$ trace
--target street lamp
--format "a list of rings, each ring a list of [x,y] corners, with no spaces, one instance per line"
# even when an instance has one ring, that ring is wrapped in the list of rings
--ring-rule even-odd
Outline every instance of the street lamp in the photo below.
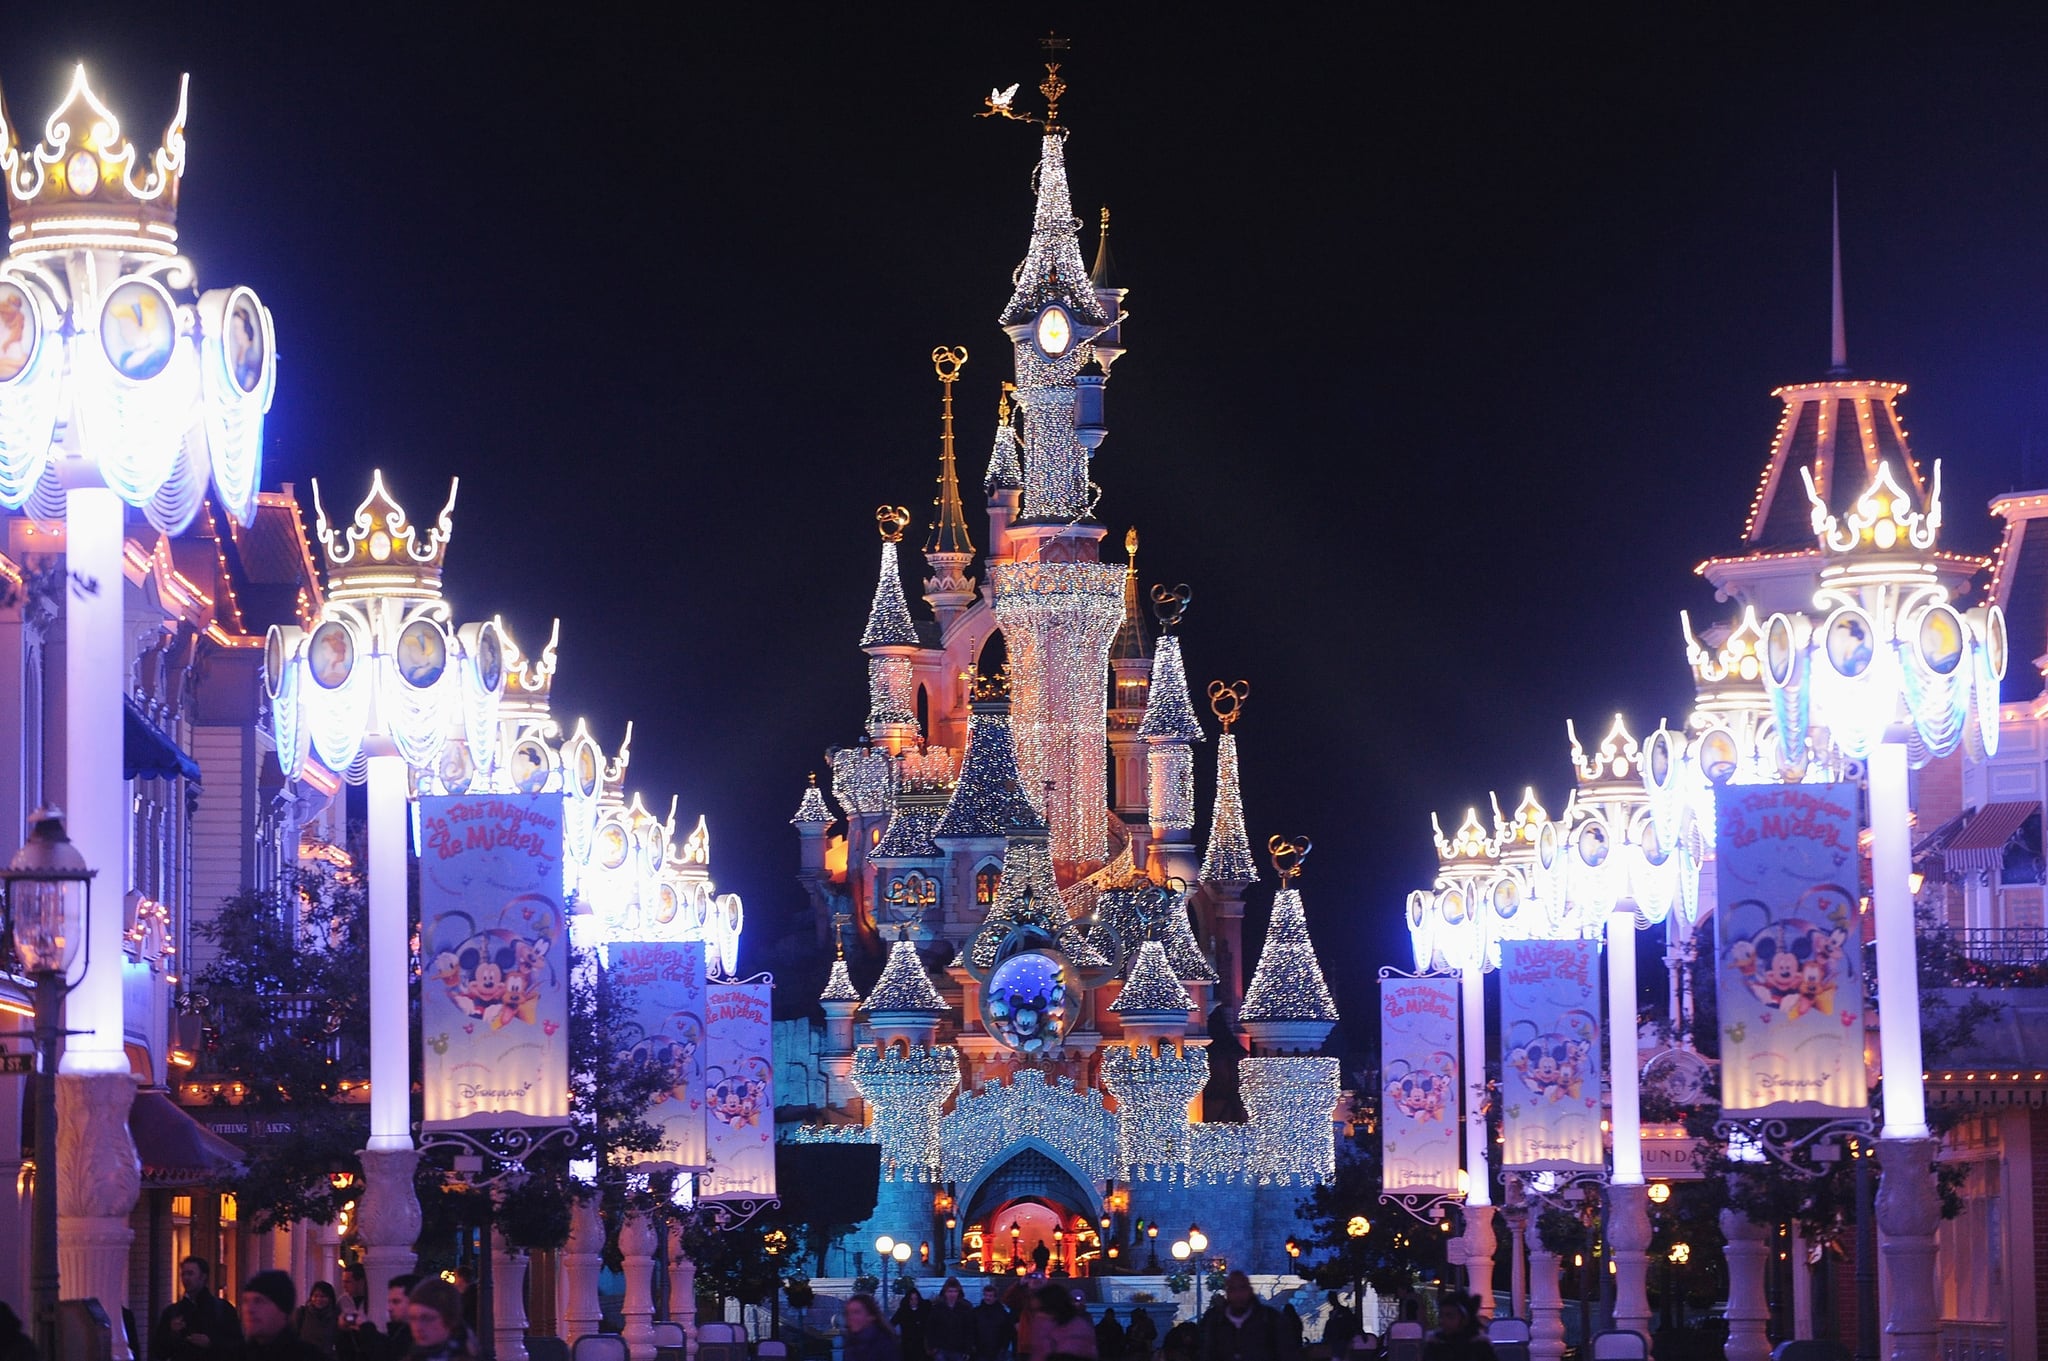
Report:
[[[1371,1227],[1369,1220],[1363,1214],[1350,1217],[1345,1226],[1347,1236],[1355,1243],[1369,1235]],[[1353,1308],[1363,1319],[1363,1304],[1362,1275],[1357,1271],[1358,1264],[1354,1258],[1354,1273]]]
[[[81,937],[88,940],[86,964],[90,965],[89,935],[91,870],[66,835],[61,810],[51,807],[33,813],[26,841],[0,876],[5,888],[5,921],[11,953],[10,968],[34,981],[34,1036],[37,1058],[35,1162],[32,1209],[32,1302],[34,1335],[40,1355],[56,1356],[56,1317],[60,1286],[57,1252],[56,1100],[55,1069],[63,1035],[61,1020],[64,998],[72,986],[67,980]]]
[[[1152,1274],[1158,1274],[1161,1269],[1157,1253],[1156,1242],[1159,1230],[1157,1224],[1155,1222],[1144,1225],[1149,1245],[1149,1256],[1148,1271]]]
[[[1204,1300],[1204,1264],[1197,1255],[1207,1246],[1208,1241],[1197,1228],[1191,1228],[1188,1237],[1174,1242],[1169,1250],[1176,1261],[1190,1264],[1193,1273],[1196,1296],[1196,1314],[1198,1321],[1205,1313]]]
[[[883,1234],[876,1239],[874,1245],[878,1258],[883,1267],[883,1306],[886,1313],[890,1297],[890,1288],[894,1250],[899,1245],[891,1235]]]

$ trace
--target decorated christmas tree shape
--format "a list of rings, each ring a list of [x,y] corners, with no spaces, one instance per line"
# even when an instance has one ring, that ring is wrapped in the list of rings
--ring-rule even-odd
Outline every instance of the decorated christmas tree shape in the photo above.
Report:
[[[1260,1048],[1281,1052],[1312,1050],[1319,1046],[1339,1017],[1316,957],[1306,924],[1301,897],[1294,885],[1312,845],[1306,837],[1274,837],[1269,840],[1269,853],[1281,886],[1275,896],[1272,914],[1256,970],[1239,1011],[1239,1020]]]
[[[1220,725],[1216,795],[1208,844],[1199,875],[1203,883],[1241,886],[1256,882],[1258,877],[1246,830],[1242,801],[1234,723],[1240,718],[1249,693],[1249,682],[1241,679],[1233,683],[1213,680],[1207,689],[1211,705]]]

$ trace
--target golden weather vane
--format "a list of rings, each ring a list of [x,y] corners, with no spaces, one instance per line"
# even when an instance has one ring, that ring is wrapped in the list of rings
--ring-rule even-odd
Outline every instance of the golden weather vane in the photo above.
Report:
[[[884,505],[877,507],[875,516],[879,532],[886,541],[898,544],[911,520],[907,507]]]
[[[1186,609],[1192,598],[1191,588],[1183,583],[1172,587],[1157,583],[1152,589],[1151,595],[1155,616],[1163,632],[1171,633],[1183,619]]]
[[[1303,863],[1312,849],[1312,843],[1307,836],[1287,837],[1276,835],[1268,840],[1269,855],[1277,876],[1283,884],[1290,884],[1301,875]]]
[[[1249,682],[1241,679],[1233,683],[1227,683],[1221,680],[1212,681],[1208,687],[1208,695],[1213,712],[1221,725],[1223,733],[1228,734],[1241,715],[1243,706],[1249,695]]]
[[[1047,103],[1044,118],[1018,111],[1013,104],[1022,82],[1012,84],[1005,89],[992,88],[984,100],[985,108],[976,116],[983,117],[995,116],[1012,120],[1040,124],[1049,131],[1058,127],[1058,104],[1068,88],[1059,74],[1062,63],[1054,58],[1069,48],[1070,41],[1050,32],[1040,43],[1046,57],[1045,66],[1046,75],[1037,88]]]

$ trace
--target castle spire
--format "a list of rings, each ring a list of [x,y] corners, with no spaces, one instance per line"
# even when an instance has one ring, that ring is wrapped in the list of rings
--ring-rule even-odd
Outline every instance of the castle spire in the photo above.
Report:
[[[1307,927],[1300,894],[1294,885],[1311,844],[1303,837],[1274,837],[1268,842],[1281,887],[1275,896],[1272,914],[1258,964],[1239,1011],[1239,1018],[1262,1049],[1311,1050],[1319,1045],[1339,1017],[1316,957]]]
[[[870,709],[866,724],[868,735],[895,755],[919,738],[915,701],[917,688],[913,660],[921,644],[905,598],[898,557],[900,539],[911,518],[904,507],[883,505],[876,510],[877,525],[883,539],[878,580],[861,646],[869,655]]]
[[[956,457],[953,411],[953,387],[969,355],[965,347],[940,347],[933,349],[932,361],[942,387],[941,468],[938,480],[938,495],[934,498],[935,515],[924,547],[929,573],[925,596],[943,629],[973,602],[976,587],[967,572],[975,551],[970,536],[960,496]]]
[[[903,507],[882,506],[876,512],[877,525],[882,538],[880,570],[868,620],[860,642],[862,648],[916,646],[919,640],[905,598],[899,561],[899,546],[910,516]]]
[[[999,416],[993,448],[984,481],[984,490],[992,494],[1022,489],[1024,475],[1018,436],[1013,422],[1010,395],[1014,390],[1015,384],[1005,382],[999,401]]]
[[[1831,355],[1829,378],[1841,378],[1849,375],[1844,314],[1839,205],[1839,181],[1837,175],[1831,178],[1832,238]]]
[[[1219,680],[1211,683],[1208,691],[1212,707],[1222,728],[1218,749],[1218,768],[1215,803],[1210,837],[1199,875],[1202,883],[1240,886],[1255,882],[1258,876],[1246,833],[1235,738],[1232,729],[1250,689],[1243,679],[1230,685]]]

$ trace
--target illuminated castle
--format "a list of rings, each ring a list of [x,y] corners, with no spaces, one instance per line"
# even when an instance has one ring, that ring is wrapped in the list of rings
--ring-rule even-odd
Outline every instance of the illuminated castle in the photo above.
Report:
[[[1233,727],[1249,690],[1241,683],[1208,687],[1219,723],[1218,793],[1205,848],[1197,840],[1194,751],[1207,735],[1194,709],[1177,632],[1188,590],[1153,587],[1154,623],[1142,611],[1135,530],[1125,536],[1126,561],[1104,561],[1090,463],[1107,438],[1103,394],[1122,347],[1125,290],[1114,279],[1105,212],[1092,268],[1085,264],[1069,192],[1057,65],[1048,65],[1031,243],[999,320],[1014,353],[984,481],[988,550],[978,554],[960,490],[952,395],[966,352],[942,347],[932,355],[943,393],[938,496],[923,547],[926,618],[914,616],[903,580],[906,509],[881,507],[880,573],[860,646],[869,659],[870,705],[859,741],[830,751],[829,794],[813,780],[795,814],[801,874],[821,928],[840,943],[810,1051],[812,1123],[792,1139],[879,1144],[884,1178],[877,1216],[846,1240],[847,1254],[879,1233],[929,1245],[931,1266],[1009,1272],[1043,1245],[1053,1268],[1077,1275],[1147,1268],[1189,1223],[1200,1222],[1218,1254],[1254,1271],[1283,1272],[1304,1189],[1332,1173],[1339,1064],[1317,1052],[1338,1018],[1315,958],[1295,880],[1307,842],[1274,844],[1281,879],[1263,953],[1246,987],[1242,935],[1245,890],[1259,879],[1245,824]],[[1167,1227],[1166,1242],[1147,1241],[1140,1221]],[[988,113],[1021,119],[999,95]]]

